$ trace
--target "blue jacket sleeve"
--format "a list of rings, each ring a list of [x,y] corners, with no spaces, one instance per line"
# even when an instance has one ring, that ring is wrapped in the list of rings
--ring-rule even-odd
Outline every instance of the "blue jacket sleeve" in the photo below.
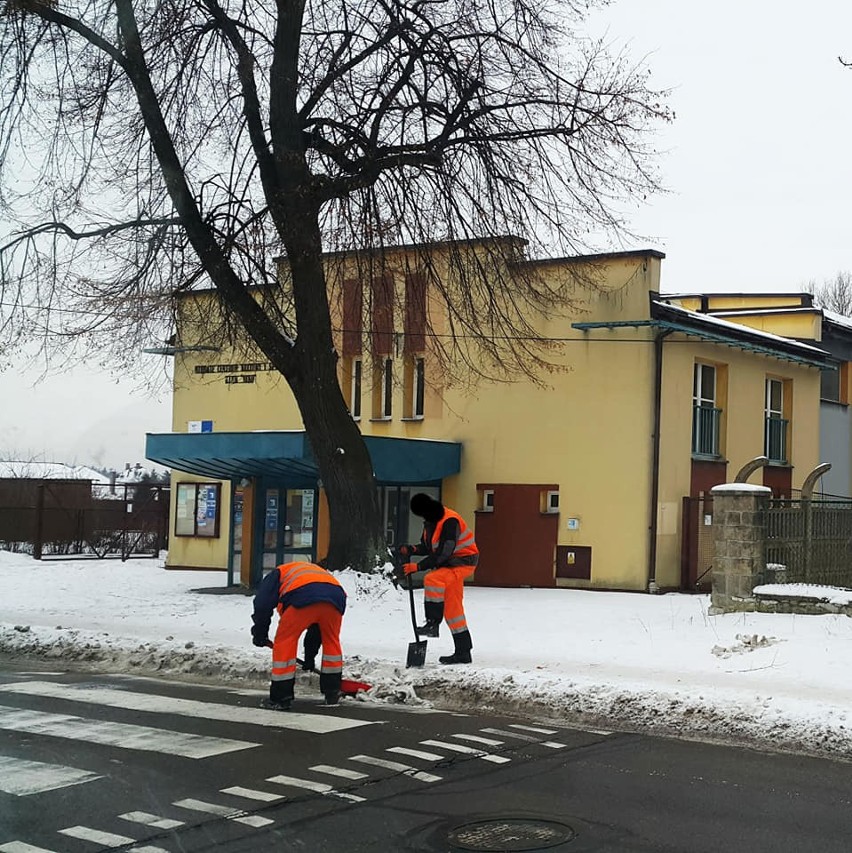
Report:
[[[276,569],[267,574],[258,587],[255,597],[252,617],[253,625],[251,631],[254,644],[260,646],[264,645],[267,640],[272,616],[278,603],[280,579],[280,571]]]

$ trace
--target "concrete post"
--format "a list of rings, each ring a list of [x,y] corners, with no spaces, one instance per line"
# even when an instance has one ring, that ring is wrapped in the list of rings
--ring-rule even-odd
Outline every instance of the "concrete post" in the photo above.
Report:
[[[713,535],[715,551],[712,576],[711,611],[715,613],[754,609],[753,589],[762,579],[766,566],[766,512],[771,494],[771,488],[745,483],[732,483],[714,487],[710,493],[713,499]]]

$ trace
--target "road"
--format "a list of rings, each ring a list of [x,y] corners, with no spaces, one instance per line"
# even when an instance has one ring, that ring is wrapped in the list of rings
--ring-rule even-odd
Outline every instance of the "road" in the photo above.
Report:
[[[90,853],[105,850],[169,853],[262,850],[355,853],[549,850],[558,853],[716,853],[848,852],[852,847],[852,770],[848,763],[611,732],[590,731],[486,714],[465,715],[344,700],[338,708],[325,708],[318,695],[301,690],[291,713],[259,709],[260,692],[127,676],[5,668],[0,669],[0,853]]]

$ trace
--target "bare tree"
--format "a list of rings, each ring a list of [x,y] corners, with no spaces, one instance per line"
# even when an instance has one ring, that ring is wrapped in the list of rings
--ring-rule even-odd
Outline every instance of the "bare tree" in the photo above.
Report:
[[[824,280],[821,284],[814,281],[807,282],[805,290],[813,295],[815,304],[832,312],[848,317],[852,317],[852,272],[846,271],[840,271],[832,278]]]
[[[0,204],[17,227],[0,248],[4,339],[35,337],[67,349],[96,346],[105,359],[131,364],[139,345],[171,328],[176,295],[212,284],[227,319],[243,330],[288,382],[300,409],[328,496],[331,526],[329,566],[370,565],[384,549],[372,465],[338,386],[324,251],[351,252],[374,261],[388,243],[428,243],[514,235],[553,255],[591,249],[592,234],[623,235],[624,205],[635,206],[658,187],[647,131],[670,115],[648,83],[648,71],[580,33],[588,3],[517,0],[323,0],[264,3],[254,0],[0,0]],[[491,239],[475,255],[454,249],[448,274],[437,275],[427,255],[422,260],[453,321],[439,348],[448,364],[460,361],[472,370],[497,376],[546,364],[549,343],[536,336],[534,317],[566,304],[571,282],[543,282],[522,264],[518,239]],[[287,278],[282,286],[272,258],[282,256]]]

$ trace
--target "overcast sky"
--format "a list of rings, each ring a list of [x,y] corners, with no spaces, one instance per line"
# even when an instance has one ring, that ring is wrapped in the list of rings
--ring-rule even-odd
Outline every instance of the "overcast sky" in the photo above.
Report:
[[[776,0],[719,0],[711,5],[674,0],[617,0],[594,18],[593,29],[616,43],[628,43],[635,58],[647,57],[655,87],[672,89],[670,104],[678,117],[658,135],[662,176],[670,192],[634,215],[633,228],[648,238],[621,248],[654,247],[666,252],[661,283],[664,291],[745,291],[796,290],[809,280],[823,281],[841,270],[852,270],[852,231],[847,206],[852,190],[852,70],[841,67],[839,55],[852,59],[852,2],[815,0],[805,3]],[[144,459],[144,433],[170,430],[169,393],[154,399],[137,392],[131,379],[78,371],[32,386],[40,374],[19,365],[0,374],[0,453],[117,467]]]

